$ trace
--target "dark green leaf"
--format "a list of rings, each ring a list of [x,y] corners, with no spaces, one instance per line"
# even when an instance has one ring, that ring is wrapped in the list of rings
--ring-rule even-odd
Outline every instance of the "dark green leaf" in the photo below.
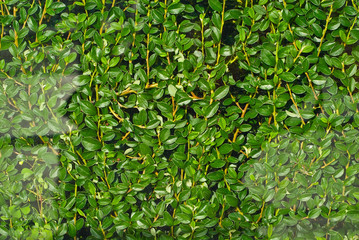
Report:
[[[82,101],[80,102],[81,110],[86,114],[91,115],[95,115],[97,114],[96,107],[91,103],[85,100],[86,101]]]
[[[268,50],[267,49],[263,49],[262,48],[260,57],[263,62],[268,65],[274,67],[275,65],[275,58],[272,53]]]
[[[209,0],[208,2],[211,8],[216,11],[218,12],[222,12],[222,5],[219,0]]]
[[[173,3],[169,5],[167,9],[170,14],[178,14],[182,12],[183,12],[184,8],[185,10],[185,5],[181,3]]]
[[[219,152],[222,154],[226,154],[230,153],[233,149],[232,144],[226,143],[222,145],[221,145],[219,149]]]
[[[283,80],[287,82],[293,82],[296,78],[296,77],[293,73],[289,72],[284,72],[280,74],[279,77]]]

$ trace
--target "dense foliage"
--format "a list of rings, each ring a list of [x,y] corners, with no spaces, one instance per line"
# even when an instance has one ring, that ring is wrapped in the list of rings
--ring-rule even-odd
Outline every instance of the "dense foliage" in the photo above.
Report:
[[[154,0],[70,0],[66,1],[40,0],[1,0],[0,5],[1,15],[0,88],[0,239],[280,239],[357,239],[359,235],[359,189],[358,90],[359,32],[357,0],[274,0],[207,0]]]

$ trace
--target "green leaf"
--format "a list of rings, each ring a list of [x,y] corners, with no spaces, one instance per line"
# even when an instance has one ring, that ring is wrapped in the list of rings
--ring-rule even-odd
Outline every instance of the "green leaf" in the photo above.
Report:
[[[164,19],[164,14],[160,11],[157,9],[153,9],[155,10],[151,11],[152,16],[155,21],[156,19],[156,22],[161,23],[163,23]]]
[[[239,203],[239,200],[237,198],[230,195],[229,195],[227,196],[226,197],[226,202],[232,207],[237,207]]]
[[[91,172],[87,166],[84,166],[80,165],[76,167],[78,173],[82,176],[89,177],[91,174]]]
[[[86,150],[91,151],[96,151],[102,148],[102,145],[97,139],[89,137],[84,137],[82,141],[82,144]]]
[[[316,208],[311,210],[310,210],[308,214],[308,218],[314,219],[318,217],[319,216],[321,212],[321,208]]]
[[[317,85],[323,85],[327,82],[327,78],[323,76],[319,75],[315,78],[311,80],[313,81],[312,82]]]
[[[183,224],[189,224],[191,222],[191,218],[190,215],[183,213],[176,213],[176,219]]]
[[[219,108],[220,103],[219,102],[215,102],[213,103],[207,107],[206,111],[205,112],[205,116],[206,118],[210,118],[216,114]]]
[[[222,86],[217,89],[214,94],[214,100],[219,100],[225,97],[229,92],[229,87],[227,84],[226,86]]]
[[[357,223],[358,221],[359,223],[359,210],[355,210],[357,209],[353,210],[349,210],[347,213],[347,215],[348,219],[352,220],[352,221]]]
[[[167,9],[167,11],[171,14],[178,14],[184,11],[185,9],[185,5],[181,3],[173,3],[169,5]]]
[[[109,106],[111,104],[109,100],[107,99],[102,99],[98,101],[95,103],[95,106],[99,108],[103,108]]]
[[[349,76],[347,77],[351,77],[357,73],[357,65],[354,65],[354,64],[350,66],[346,71],[347,75]]]
[[[150,147],[143,143],[142,142],[139,146],[140,151],[141,155],[152,155],[152,151]]]
[[[334,10],[339,9],[344,6],[344,5],[346,1],[347,0],[334,0],[333,7]]]
[[[218,181],[223,179],[223,171],[215,171],[217,172],[212,172],[207,174],[207,178],[212,181]]]
[[[264,105],[259,108],[257,110],[258,113],[263,116],[268,116],[272,115],[273,110],[273,106],[271,105]]]
[[[84,219],[83,218],[79,218],[76,222],[76,229],[77,231],[81,230],[81,229],[84,225]]]
[[[87,183],[87,188],[86,188],[90,193],[93,197],[96,193],[96,187],[93,182],[89,181]],[[91,196],[90,198],[92,198]]]
[[[79,75],[75,77],[72,81],[76,86],[81,86],[85,85],[89,83],[91,78],[89,77],[91,76],[85,75]]]
[[[241,132],[247,132],[251,130],[252,128],[253,127],[249,124],[242,124],[239,129]]]
[[[22,168],[21,174],[22,174],[24,179],[26,179],[32,175],[34,174],[34,172],[28,168],[24,168],[23,170]]]
[[[354,16],[358,13],[357,12],[353,6],[348,6],[344,7],[344,12],[349,15]]]
[[[359,192],[354,192],[353,195],[356,199],[359,199]]]
[[[168,86],[168,89],[170,96],[175,97],[177,90],[177,88],[171,84]]]
[[[274,55],[268,50],[266,49],[262,49],[261,52],[260,57],[263,62],[268,65],[274,67],[276,62]]]
[[[34,31],[35,32],[39,31],[38,30],[38,23],[31,15],[28,19],[27,24],[30,30]]]
[[[315,47],[311,45],[304,45],[302,48],[302,52],[305,53],[310,53],[312,50],[313,52],[313,50]]]
[[[273,230],[273,226],[271,223],[268,227],[267,234],[269,238],[272,236]]]
[[[149,121],[146,127],[148,129],[153,129],[157,127],[161,122],[157,119]]]
[[[194,24],[190,21],[189,20],[185,20],[181,22],[179,26],[179,31],[185,33],[189,32],[194,28]]]
[[[163,102],[159,102],[158,104],[157,102],[157,106],[160,111],[166,113],[171,113],[172,111],[172,107],[168,104]]]
[[[353,29],[350,33],[352,37],[353,35],[353,38],[356,38],[354,39],[359,40],[359,30]]]
[[[188,200],[191,194],[191,192],[188,188],[188,190],[184,190],[180,193],[179,198],[180,201],[182,202]]]
[[[211,35],[212,37],[215,42],[215,43],[219,43],[221,40],[221,33],[219,29],[217,27],[213,26],[211,27],[212,33]]]
[[[315,113],[311,110],[301,110],[300,112],[301,116],[305,119],[310,119],[314,117],[315,117]]]
[[[85,100],[80,102],[81,109],[85,114],[90,115],[95,115],[97,114],[96,107],[91,103]]]
[[[111,59],[109,65],[111,67],[115,67],[118,63],[120,61],[120,57],[115,57]]]
[[[277,25],[279,23],[280,19],[280,15],[278,11],[274,9],[274,10],[269,13],[269,20],[275,24]]]
[[[122,45],[119,45],[115,46],[112,50],[112,54],[114,55],[118,55],[116,56],[121,55],[124,53],[125,53],[126,49],[126,47]]]
[[[71,222],[66,223],[68,224],[68,233],[70,237],[74,237],[76,234],[76,228],[74,224]]]
[[[54,153],[50,153],[48,152],[43,154],[42,153],[41,158],[46,162],[44,163],[51,164],[58,164],[59,162],[58,158]]]
[[[20,30],[18,34],[19,39],[20,38],[25,38],[23,37],[27,36],[28,32],[29,34],[29,29],[27,28],[23,28],[25,29]]]
[[[263,199],[265,202],[268,202],[272,200],[275,194],[275,193],[274,189],[271,189],[269,190],[264,194]]]
[[[147,76],[145,70],[144,72],[144,68],[143,70],[142,68],[138,70],[136,74],[137,74],[141,81],[141,82],[146,83],[147,81]]]
[[[290,72],[284,72],[280,74],[279,77],[283,80],[287,82],[293,82],[296,78],[294,74]]]
[[[274,84],[273,81],[265,80],[263,81],[261,81],[260,84],[260,89],[265,90],[270,90],[274,88]]]
[[[53,0],[46,0],[45,7],[46,9],[50,8],[51,4],[52,6]]]
[[[224,143],[226,144],[222,144],[219,149],[219,152],[222,154],[226,154],[230,153],[233,149],[232,144],[228,143]]]
[[[94,39],[97,45],[101,48],[103,48],[103,41],[101,35],[96,31],[94,35]]]
[[[222,8],[223,8],[221,3],[217,0],[209,0],[208,2],[211,8],[214,10],[218,12],[222,12]]]
[[[229,46],[225,46],[221,48],[220,51],[220,55],[223,56],[230,56],[234,53],[232,53],[232,48]]]
[[[343,53],[345,48],[344,47],[344,46],[340,44],[336,44],[330,51],[329,54],[332,56],[338,56]]]
[[[56,14],[58,14],[62,12],[66,7],[66,5],[64,3],[60,2],[56,2],[51,4],[51,9],[53,9]]]
[[[22,206],[21,211],[24,215],[28,215],[30,213],[31,209],[30,210],[30,205],[29,205],[25,207],[23,207]]]
[[[223,118],[220,118],[218,124],[223,131],[226,127],[226,122],[225,118],[221,117]]]
[[[227,163],[223,160],[218,159],[216,160],[215,161],[211,163],[211,167],[216,168],[221,168]]]

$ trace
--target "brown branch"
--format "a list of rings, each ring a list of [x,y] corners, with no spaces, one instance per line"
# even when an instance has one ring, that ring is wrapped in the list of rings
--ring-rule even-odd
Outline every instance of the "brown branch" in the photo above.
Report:
[[[127,89],[120,93],[116,93],[116,95],[122,96],[132,93],[137,93],[137,92],[129,88],[127,88]],[[153,84],[148,85],[144,88],[147,89],[158,87],[158,83],[155,83]]]

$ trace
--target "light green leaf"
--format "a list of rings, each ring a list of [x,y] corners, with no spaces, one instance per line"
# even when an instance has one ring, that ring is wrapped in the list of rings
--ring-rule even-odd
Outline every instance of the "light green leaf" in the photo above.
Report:
[[[58,157],[53,153],[47,152],[43,154],[42,153],[41,158],[48,164],[55,164],[59,163]]]
[[[170,96],[175,97],[177,90],[177,88],[171,84],[168,86],[168,89]]]

